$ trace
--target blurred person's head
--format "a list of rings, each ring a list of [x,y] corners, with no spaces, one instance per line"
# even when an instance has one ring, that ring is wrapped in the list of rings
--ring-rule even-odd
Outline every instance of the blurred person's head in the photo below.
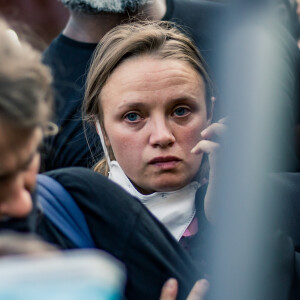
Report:
[[[44,133],[47,129],[52,98],[51,85],[51,76],[48,68],[41,63],[41,54],[35,50],[28,44],[19,40],[15,32],[11,30],[3,20],[0,20],[0,137],[0,228],[11,225],[12,219],[16,218],[20,221],[27,217],[33,210],[32,194],[35,188],[36,176],[39,169],[39,148]]]
[[[199,169],[203,169],[203,154],[195,155],[190,152],[201,138],[200,132],[209,125],[212,117],[212,88],[211,81],[204,66],[204,62],[194,43],[171,23],[165,22],[144,22],[118,26],[110,31],[101,41],[97,47],[87,80],[84,109],[88,120],[95,124],[99,121],[108,152],[109,160],[116,160],[126,175],[139,191],[146,194],[157,191],[170,191],[180,189],[195,179],[199,173]],[[107,160],[103,159],[94,169],[107,176],[108,169]]]

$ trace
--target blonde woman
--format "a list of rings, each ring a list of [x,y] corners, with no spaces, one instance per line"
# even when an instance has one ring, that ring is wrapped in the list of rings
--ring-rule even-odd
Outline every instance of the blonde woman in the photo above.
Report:
[[[211,181],[206,194],[208,175],[208,155],[211,165],[213,165],[216,149],[220,146],[209,139],[222,133],[225,126],[221,123],[211,124],[214,101],[212,84],[203,60],[191,39],[168,22],[142,22],[119,26],[109,32],[98,45],[88,76],[84,107],[87,119],[95,124],[105,149],[105,158],[95,166],[95,170],[121,185],[125,190],[138,199],[155,215],[182,245],[197,256],[200,236],[207,218],[213,219],[210,196],[213,190],[213,181]],[[211,168],[209,177],[213,178],[213,168]]]

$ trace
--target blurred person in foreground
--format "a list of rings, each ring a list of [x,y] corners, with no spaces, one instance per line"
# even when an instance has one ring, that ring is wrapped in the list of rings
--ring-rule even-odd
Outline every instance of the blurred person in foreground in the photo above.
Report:
[[[43,210],[36,195],[36,177],[39,167],[39,148],[44,134],[48,134],[53,127],[49,126],[50,110],[52,99],[50,70],[41,63],[41,55],[27,44],[19,40],[17,35],[1,20],[0,25],[0,38],[2,42],[0,46],[0,229],[22,232],[35,232],[46,241],[58,246],[62,249],[71,249],[78,248],[72,241],[43,214]],[[113,183],[93,171],[83,168],[69,168],[51,172],[48,175],[60,183],[70,194],[82,212],[96,247],[109,253],[123,263],[127,270],[127,284],[125,290],[126,299],[158,299],[163,285],[170,278],[175,278],[178,282],[178,299],[185,299],[195,282],[205,274],[201,266],[195,266],[188,254],[181,247],[161,224],[149,213],[142,204]]]
[[[136,19],[161,20],[170,20],[185,26],[190,32],[208,63],[210,68],[213,68],[214,58],[214,42],[217,38],[217,26],[224,10],[224,5],[200,0],[124,0],[59,0],[70,10],[70,18],[62,33],[52,42],[44,54],[44,62],[50,66],[54,77],[55,101],[55,112],[54,121],[59,127],[59,134],[46,139],[46,154],[42,161],[44,170],[50,170],[70,166],[79,166],[90,167],[102,157],[102,149],[94,129],[90,127],[84,129],[82,124],[81,107],[84,96],[84,89],[86,77],[91,57],[100,39],[111,29],[117,25]],[[85,130],[90,138],[87,144],[85,137]]]

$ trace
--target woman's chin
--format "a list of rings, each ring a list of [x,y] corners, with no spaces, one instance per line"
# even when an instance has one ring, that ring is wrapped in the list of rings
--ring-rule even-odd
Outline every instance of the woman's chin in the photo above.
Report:
[[[179,182],[166,182],[164,183],[160,182],[159,184],[153,185],[153,189],[152,187],[153,192],[172,192],[180,189],[187,185],[189,183],[184,183],[181,181]]]

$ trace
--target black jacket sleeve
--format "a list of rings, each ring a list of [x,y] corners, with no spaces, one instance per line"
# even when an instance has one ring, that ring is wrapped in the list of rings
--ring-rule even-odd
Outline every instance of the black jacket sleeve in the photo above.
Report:
[[[125,264],[127,271],[127,284],[125,294],[128,299],[158,299],[164,282],[171,277],[176,278],[179,282],[179,299],[185,299],[196,280],[203,275],[190,256],[177,242],[165,228],[139,201],[128,194],[121,188],[104,177],[87,169],[81,168],[68,168],[47,173],[63,185],[73,197],[84,214],[92,236],[98,248],[108,252]],[[49,219],[48,224],[48,229],[44,230],[44,236],[47,232],[49,240]]]

